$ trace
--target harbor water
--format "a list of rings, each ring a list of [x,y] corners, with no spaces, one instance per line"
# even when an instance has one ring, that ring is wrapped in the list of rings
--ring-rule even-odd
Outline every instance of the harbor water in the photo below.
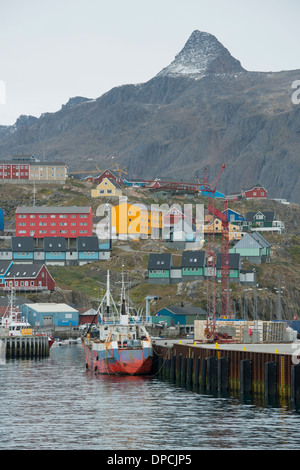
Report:
[[[244,402],[234,397],[215,397],[190,390],[156,377],[135,377],[101,376],[86,370],[83,347],[79,344],[64,346],[53,345],[49,357],[41,359],[9,359],[0,364],[1,416],[0,425],[0,450],[149,450],[256,450],[298,450],[300,443],[299,431],[300,413],[283,403],[277,406],[267,406],[258,402]]]

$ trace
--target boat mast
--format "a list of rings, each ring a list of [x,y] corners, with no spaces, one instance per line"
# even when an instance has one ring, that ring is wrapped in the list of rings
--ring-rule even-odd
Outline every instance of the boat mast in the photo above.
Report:
[[[107,272],[107,286],[106,299],[107,307],[106,305],[106,310],[107,316],[109,316],[110,310],[110,284],[109,269]]]
[[[121,297],[121,315],[126,315],[126,302],[125,289],[124,276],[123,267],[125,266],[122,266],[122,280]]]

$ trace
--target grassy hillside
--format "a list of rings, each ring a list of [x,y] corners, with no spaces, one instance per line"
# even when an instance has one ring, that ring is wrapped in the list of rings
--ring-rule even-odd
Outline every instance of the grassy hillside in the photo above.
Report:
[[[145,307],[145,296],[150,294],[162,297],[154,308],[183,302],[206,308],[206,281],[164,286],[147,284],[146,275],[149,252],[168,251],[159,241],[145,240],[138,242],[114,242],[113,252],[110,260],[81,266],[67,267],[49,267],[58,287],[64,290],[78,291],[84,294],[97,304],[105,289],[106,271],[110,270],[113,284],[119,282],[122,266],[131,285],[130,294],[133,301],[140,307]],[[250,201],[243,200],[228,204],[231,208],[243,214],[253,210],[275,210],[278,220],[284,221],[287,231],[282,235],[264,235],[272,245],[272,256],[271,263],[258,266],[253,266],[248,263],[243,263],[243,268],[248,269],[255,267],[258,272],[258,281],[257,294],[260,314],[266,318],[275,317],[278,310],[278,296],[276,292],[279,274],[283,294],[281,298],[283,317],[292,319],[294,315],[300,316],[300,207],[296,204],[285,205],[272,200]],[[35,197],[37,205],[76,206],[91,205],[95,216],[97,206],[105,201],[101,199],[90,198],[90,194],[93,184],[81,181],[69,179],[64,186],[52,185],[37,185]],[[0,190],[6,196],[2,198],[2,207],[5,212],[6,224],[9,220],[14,221],[15,210],[18,205],[33,205],[33,186],[1,185]],[[205,198],[176,196],[166,200],[158,200],[151,192],[141,189],[135,190],[127,188],[124,192],[130,202],[169,204],[175,203],[180,205],[193,204],[193,210],[196,204],[207,202]],[[254,315],[254,291],[247,291],[243,286],[233,285],[231,296],[235,312],[239,315],[245,315],[245,297],[249,316]],[[181,252],[173,251],[174,264],[180,264]],[[113,198],[108,201],[113,205],[119,201]],[[215,201],[218,208],[222,209],[222,202]],[[221,287],[217,283],[217,296]],[[120,284],[117,284],[116,295]]]

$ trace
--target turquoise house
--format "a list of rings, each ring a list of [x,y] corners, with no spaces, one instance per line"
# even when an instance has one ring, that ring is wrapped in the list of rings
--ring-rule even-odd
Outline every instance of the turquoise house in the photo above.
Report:
[[[188,330],[193,330],[194,326],[194,321],[199,319],[201,320],[206,319],[206,311],[199,307],[195,307],[187,305],[185,307],[184,305],[180,306],[181,307],[174,305],[170,307],[163,307],[152,316],[152,324],[158,324],[161,322],[165,322],[168,327],[173,326],[177,326],[180,328],[184,328]]]
[[[88,237],[78,237],[76,241],[77,246],[78,258],[79,261],[97,261],[99,258],[99,241],[97,236],[92,236]]]
[[[49,265],[52,262],[56,264],[62,262],[60,263],[64,264],[66,259],[66,243],[65,238],[61,237],[45,237],[43,240],[43,245],[45,256],[45,260]]]
[[[12,237],[12,258],[13,260],[27,262],[25,261],[32,262],[34,258],[34,241],[32,237]]]

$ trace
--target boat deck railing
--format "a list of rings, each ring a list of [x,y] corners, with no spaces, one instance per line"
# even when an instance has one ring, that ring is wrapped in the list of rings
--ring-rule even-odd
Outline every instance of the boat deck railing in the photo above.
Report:
[[[136,325],[134,324],[141,325],[150,325],[152,324],[151,319],[150,317],[144,317],[141,316],[137,317],[133,317],[135,318],[129,317],[128,319],[128,323],[122,323],[122,322],[119,317],[104,317],[104,318],[103,322],[99,321],[99,324],[114,325]]]

